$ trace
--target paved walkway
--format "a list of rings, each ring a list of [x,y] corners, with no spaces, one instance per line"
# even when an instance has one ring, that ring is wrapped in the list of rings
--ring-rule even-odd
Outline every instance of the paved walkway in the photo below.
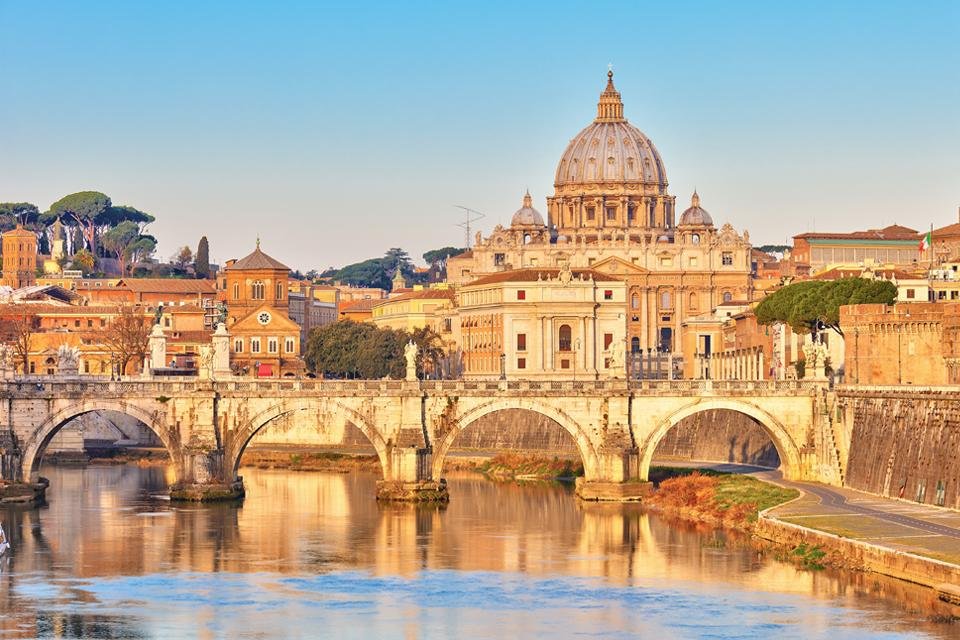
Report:
[[[847,488],[835,487],[812,483],[797,483],[783,480],[778,471],[751,472],[755,477],[798,489],[804,493],[798,500],[772,510],[769,515],[781,520],[874,544],[954,563],[960,565],[960,512],[901,500],[881,497]]]
[[[960,565],[960,511],[877,496],[843,487],[834,487],[820,484],[785,481],[779,471],[734,464],[684,463],[663,461],[664,466],[695,466],[736,473],[745,473],[766,481],[800,490],[802,494],[799,499],[770,511],[771,516],[784,521],[877,545],[949,562]]]

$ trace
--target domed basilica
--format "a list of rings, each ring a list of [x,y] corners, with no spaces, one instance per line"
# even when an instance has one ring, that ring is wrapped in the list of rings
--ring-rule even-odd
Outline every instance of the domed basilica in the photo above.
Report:
[[[486,239],[478,233],[471,250],[447,262],[448,281],[460,285],[494,273],[519,269],[556,268],[589,269],[624,280],[627,284],[627,307],[624,312],[628,350],[634,353],[658,350],[681,355],[680,325],[693,317],[708,314],[721,303],[748,302],[752,296],[749,234],[739,234],[727,223],[718,229],[695,191],[688,207],[676,218],[675,197],[669,194],[665,165],[651,139],[624,118],[624,106],[610,71],[598,103],[596,118],[570,141],[557,164],[553,195],[546,199],[547,220],[534,207],[529,192],[507,228],[498,224]]]

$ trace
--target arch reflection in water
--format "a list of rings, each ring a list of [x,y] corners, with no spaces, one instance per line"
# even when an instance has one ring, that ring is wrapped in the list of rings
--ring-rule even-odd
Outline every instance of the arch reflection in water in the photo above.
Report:
[[[57,476],[48,510],[20,512],[9,527],[18,552],[0,583],[6,637],[32,637],[57,624],[67,629],[60,635],[97,637],[97,627],[134,637],[245,635],[294,636],[320,626],[341,637],[456,635],[475,638],[520,629],[532,635],[651,633],[667,637],[691,635],[695,625],[708,625],[720,637],[768,637],[773,624],[781,636],[808,637],[829,633],[870,638],[881,632],[944,634],[941,629],[884,600],[862,598],[865,577],[831,572],[809,573],[760,555],[733,537],[665,522],[634,505],[582,505],[563,486],[493,483],[473,476],[447,475],[459,498],[444,509],[378,505],[371,497],[376,474],[331,474],[243,469],[244,477],[257,488],[241,506],[174,505],[151,497],[164,487],[163,470],[126,467],[44,470]],[[891,589],[871,577],[869,586],[921,603],[921,590]]]

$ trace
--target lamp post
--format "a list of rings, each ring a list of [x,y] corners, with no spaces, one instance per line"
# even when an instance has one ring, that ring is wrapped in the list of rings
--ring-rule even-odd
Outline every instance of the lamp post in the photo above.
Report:
[[[500,357],[500,380],[506,380],[506,357],[505,353],[501,353],[499,359]]]

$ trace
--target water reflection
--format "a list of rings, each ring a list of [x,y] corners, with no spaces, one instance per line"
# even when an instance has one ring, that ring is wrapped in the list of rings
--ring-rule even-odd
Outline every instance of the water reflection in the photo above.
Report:
[[[777,637],[864,637],[921,631],[946,638],[953,628],[926,620],[931,613],[944,613],[925,590],[858,574],[804,571],[761,554],[737,537],[665,521],[642,512],[638,505],[582,505],[565,486],[497,484],[471,476],[450,477],[452,501],[446,508],[378,504],[373,500],[375,475],[242,470],[249,494],[242,506],[175,505],[161,498],[169,476],[161,467],[48,468],[50,507],[37,511],[0,511],[15,552],[0,571],[0,638],[36,637],[309,636],[310,622],[322,620],[339,637],[426,637],[511,635],[568,635],[578,630],[605,635],[647,633],[673,637],[695,637],[708,631],[718,637]]]

